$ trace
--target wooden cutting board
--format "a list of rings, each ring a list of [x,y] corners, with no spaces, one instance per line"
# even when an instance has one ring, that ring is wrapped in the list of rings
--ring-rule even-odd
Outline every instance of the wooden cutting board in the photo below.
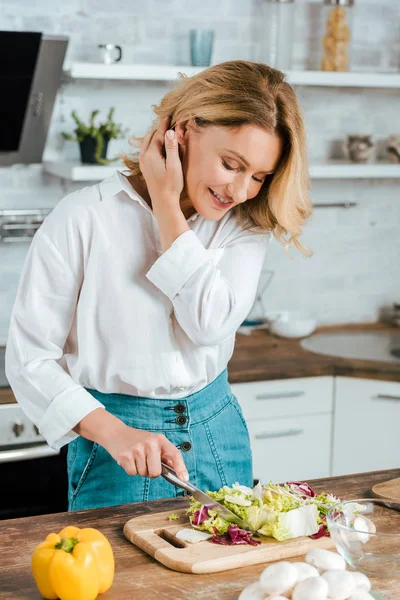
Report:
[[[396,478],[373,486],[372,491],[375,496],[379,498],[384,498],[389,499],[400,502],[400,478]]]
[[[313,548],[333,549],[334,545],[331,539],[326,537],[315,540],[305,537],[280,542],[272,538],[260,538],[262,542],[259,546],[242,545],[230,546],[213,544],[209,540],[193,544],[184,542],[175,537],[176,532],[190,525],[186,510],[175,511],[179,516],[179,520],[173,521],[168,520],[171,511],[142,516],[130,519],[124,526],[123,532],[126,538],[165,566],[175,571],[200,574],[217,572],[260,563],[280,560],[305,554]]]

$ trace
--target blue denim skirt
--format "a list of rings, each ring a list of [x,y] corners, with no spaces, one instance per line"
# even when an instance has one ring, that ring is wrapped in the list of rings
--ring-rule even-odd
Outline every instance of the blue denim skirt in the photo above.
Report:
[[[200,391],[183,398],[173,400],[138,397],[120,394],[107,394],[92,390],[87,390],[105,406],[106,410],[122,420],[127,426],[163,435],[181,451],[192,483],[202,490],[216,490],[225,485],[231,485],[236,482],[249,486],[253,486],[251,449],[248,431],[240,406],[230,387],[225,369],[215,380]],[[67,460],[69,484],[68,495],[69,511],[178,497],[184,495],[184,491],[168,483],[163,477],[153,478],[128,475],[102,446],[79,436],[69,443]]]

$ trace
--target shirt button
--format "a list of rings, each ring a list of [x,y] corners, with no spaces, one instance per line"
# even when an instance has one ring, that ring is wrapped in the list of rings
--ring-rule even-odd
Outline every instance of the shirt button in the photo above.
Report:
[[[190,442],[186,441],[181,444],[181,450],[185,452],[191,451],[192,445]]]
[[[180,403],[175,406],[174,407],[174,411],[179,414],[181,414],[185,412],[185,405],[184,405]],[[178,389],[180,389],[179,387]]]
[[[187,421],[187,418],[185,416],[181,415],[176,418],[176,423],[180,425],[185,425]]]

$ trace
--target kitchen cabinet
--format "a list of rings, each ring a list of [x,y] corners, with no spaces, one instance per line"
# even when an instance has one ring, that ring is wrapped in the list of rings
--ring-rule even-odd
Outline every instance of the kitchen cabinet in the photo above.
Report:
[[[325,477],[330,475],[332,417],[333,405],[333,377],[324,377],[302,378],[234,384],[231,387],[241,406],[248,426],[253,454],[254,477],[264,482],[272,481],[277,482]]]
[[[335,390],[335,411],[333,441],[333,475],[343,475],[361,471],[366,472],[400,466],[400,446],[399,435],[400,413],[400,383],[394,382],[351,378],[345,377],[336,377]]]

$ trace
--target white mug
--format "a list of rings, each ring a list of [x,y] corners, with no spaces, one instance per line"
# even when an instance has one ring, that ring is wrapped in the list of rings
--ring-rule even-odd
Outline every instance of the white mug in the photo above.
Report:
[[[102,44],[97,47],[102,50],[102,54],[103,62],[108,65],[114,63],[119,62],[122,57],[122,49],[119,45],[111,44]],[[118,55],[115,54],[115,51],[117,51]]]

